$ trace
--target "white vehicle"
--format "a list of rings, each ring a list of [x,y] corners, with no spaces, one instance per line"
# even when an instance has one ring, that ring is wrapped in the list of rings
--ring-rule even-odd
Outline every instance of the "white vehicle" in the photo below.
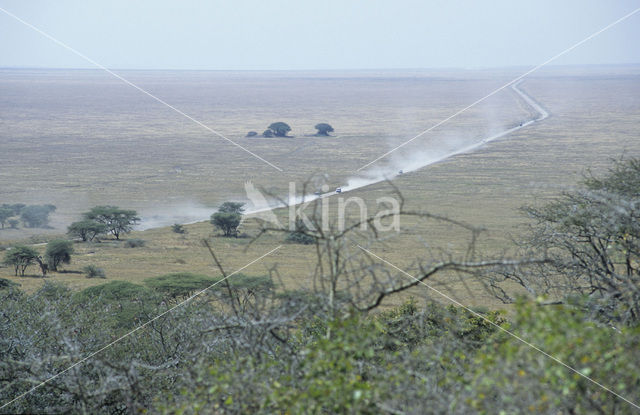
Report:
[[[341,187],[337,187],[339,188],[336,188],[335,192],[337,193],[341,193],[342,191]]]

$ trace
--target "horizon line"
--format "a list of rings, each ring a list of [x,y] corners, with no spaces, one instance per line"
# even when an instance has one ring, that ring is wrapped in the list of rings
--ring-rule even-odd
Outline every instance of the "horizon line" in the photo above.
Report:
[[[495,70],[513,69],[525,67],[530,65],[524,64],[518,65],[493,66],[479,67],[460,67],[452,66],[448,67],[444,66],[440,67],[376,67],[354,68],[291,68],[269,69],[234,69],[176,68],[150,68],[128,67],[117,67],[109,68],[112,70],[125,71],[157,71],[212,72],[333,72],[344,71],[355,72],[378,71],[461,71],[467,72]],[[0,70],[46,70],[97,71],[101,69],[88,66],[84,67],[60,66],[4,66],[0,65]],[[640,66],[640,62],[632,62],[630,63],[596,63],[564,64],[548,65],[547,68],[602,67],[627,67]]]

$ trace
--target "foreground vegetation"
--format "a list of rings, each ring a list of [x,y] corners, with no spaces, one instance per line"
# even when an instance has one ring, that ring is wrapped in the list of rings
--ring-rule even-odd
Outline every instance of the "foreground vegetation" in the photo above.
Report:
[[[587,177],[580,190],[568,192],[544,206],[524,209],[534,221],[519,258],[477,258],[472,239],[465,257],[421,262],[413,280],[373,257],[351,249],[354,240],[375,251],[378,241],[375,227],[364,233],[356,222],[346,230],[300,227],[294,234],[316,249],[317,259],[312,289],[290,290],[280,285],[276,268],[267,275],[228,275],[220,264],[218,278],[179,272],[146,279],[141,285],[117,280],[79,291],[49,281],[32,295],[0,280],[0,404],[3,412],[157,413],[633,413],[640,398],[640,233],[638,213],[640,198],[640,160],[619,160],[604,177]],[[436,301],[408,301],[392,310],[380,311],[381,299],[430,282],[432,277],[445,269],[471,275],[492,294],[513,306],[511,313],[442,305]],[[466,225],[424,213],[403,211],[406,216],[422,216],[476,232]]]

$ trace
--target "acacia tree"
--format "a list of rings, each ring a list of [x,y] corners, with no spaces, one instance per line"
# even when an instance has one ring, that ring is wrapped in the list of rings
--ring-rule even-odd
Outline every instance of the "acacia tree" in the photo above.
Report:
[[[226,202],[222,204],[217,212],[211,215],[210,222],[217,228],[223,231],[225,237],[237,236],[237,230],[241,222],[244,203],[232,202]]]
[[[14,267],[15,275],[24,276],[26,269],[36,261],[38,257],[37,251],[30,247],[21,245],[17,245],[10,249],[5,256],[4,263]]]
[[[103,223],[98,222],[94,220],[88,219],[72,223],[68,228],[67,232],[70,236],[77,237],[81,238],[83,242],[91,241],[99,235],[107,232],[108,230],[107,226]]]
[[[334,130],[332,126],[326,123],[319,123],[313,128],[317,129],[317,134],[315,135],[322,136],[329,136],[329,133],[333,132]]]
[[[135,210],[128,210],[119,208],[119,207],[107,205],[108,206],[97,206],[82,215],[87,220],[91,220],[105,225],[108,232],[114,235],[117,241],[121,234],[129,233],[140,220]]]
[[[287,124],[283,122],[276,122],[269,125],[268,129],[272,131],[276,137],[286,137],[287,133],[291,131],[291,127]]]
[[[46,262],[50,269],[56,272],[58,267],[61,263],[69,264],[71,259],[71,255],[74,251],[72,242],[66,240],[58,239],[52,241],[47,244],[45,255]]]

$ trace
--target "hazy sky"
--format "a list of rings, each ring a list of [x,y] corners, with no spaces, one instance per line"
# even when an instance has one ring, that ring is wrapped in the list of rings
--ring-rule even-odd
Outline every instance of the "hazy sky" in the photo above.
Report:
[[[313,69],[412,68],[462,67],[471,68],[538,64],[622,16],[640,7],[640,1],[618,0],[487,1],[425,0],[172,0],[55,0],[0,0],[1,6],[109,68],[200,69]],[[0,11],[0,67],[91,67],[91,65]],[[558,60],[555,64],[599,64],[640,63],[640,12]]]

